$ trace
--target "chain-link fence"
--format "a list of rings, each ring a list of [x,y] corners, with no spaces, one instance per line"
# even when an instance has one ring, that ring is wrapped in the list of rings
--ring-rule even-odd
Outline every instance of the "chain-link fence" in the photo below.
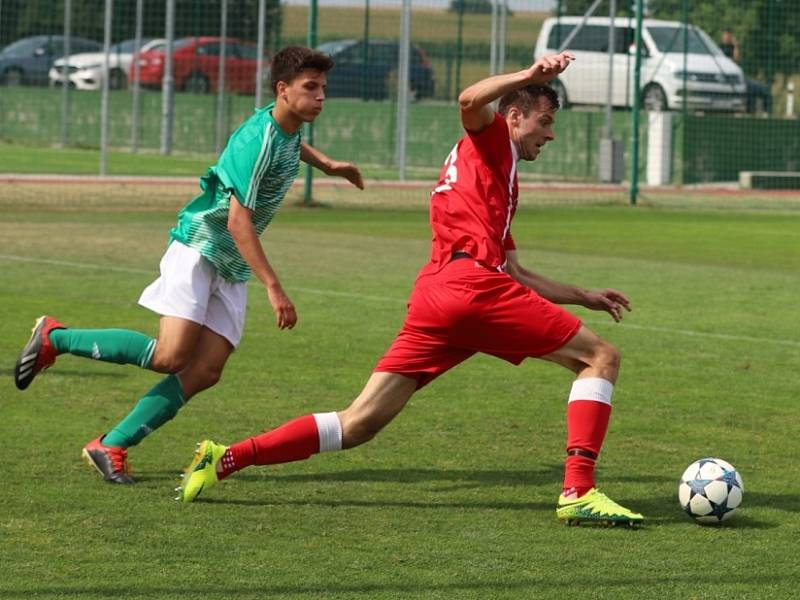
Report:
[[[485,76],[528,66],[534,56],[567,47],[579,58],[554,85],[563,101],[556,128],[558,139],[535,163],[521,166],[522,179],[595,182],[641,181],[653,185],[737,181],[742,172],[772,172],[782,182],[800,169],[800,122],[795,118],[794,89],[800,82],[800,3],[795,0],[737,0],[691,3],[686,0],[644,1],[637,58],[637,5],[611,0],[295,0],[135,0],[0,0],[0,139],[14,143],[90,147],[169,153],[217,153],[233,130],[256,106],[270,102],[269,58],[281,45],[313,43],[335,58],[324,112],[314,125],[314,141],[322,150],[373,168],[379,177],[426,177],[435,172],[461,131],[455,100],[461,88]],[[400,86],[399,72],[407,72],[407,86]],[[401,69],[407,47],[407,69]]]

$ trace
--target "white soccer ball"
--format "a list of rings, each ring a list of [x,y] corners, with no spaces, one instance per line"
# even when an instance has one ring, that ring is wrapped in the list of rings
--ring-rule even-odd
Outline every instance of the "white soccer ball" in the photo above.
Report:
[[[734,467],[726,461],[718,458],[703,458],[689,465],[681,477],[678,494],[680,505],[687,514],[702,524],[718,524],[732,517],[742,502],[744,488],[742,478]]]

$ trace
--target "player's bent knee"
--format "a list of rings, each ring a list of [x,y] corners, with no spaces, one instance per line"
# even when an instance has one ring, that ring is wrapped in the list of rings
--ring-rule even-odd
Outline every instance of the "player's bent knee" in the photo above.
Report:
[[[198,379],[198,386],[202,389],[207,389],[217,384],[221,378],[222,370],[220,369],[210,367],[202,370],[202,375]]]
[[[621,353],[617,348],[608,342],[601,341],[596,348],[594,356],[594,367],[607,371],[615,378],[619,371],[621,363]]]
[[[188,365],[191,357],[191,353],[173,352],[164,351],[160,353],[157,345],[155,354],[150,364],[150,368],[155,371],[163,373],[176,374],[185,369]]]

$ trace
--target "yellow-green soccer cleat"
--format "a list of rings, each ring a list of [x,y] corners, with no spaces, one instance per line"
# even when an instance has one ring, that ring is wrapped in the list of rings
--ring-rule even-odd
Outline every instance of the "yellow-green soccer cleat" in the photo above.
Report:
[[[579,525],[583,523],[591,523],[605,525],[627,525],[632,527],[644,520],[642,515],[631,511],[623,507],[612,500],[595,488],[591,490],[576,500],[568,500],[562,494],[559,498],[556,513],[558,519],[569,525]]]
[[[226,451],[227,447],[209,440],[204,440],[198,444],[192,461],[182,475],[183,480],[181,485],[175,489],[179,493],[175,499],[186,503],[194,501],[202,491],[215,485],[218,481],[216,466],[219,461]]]

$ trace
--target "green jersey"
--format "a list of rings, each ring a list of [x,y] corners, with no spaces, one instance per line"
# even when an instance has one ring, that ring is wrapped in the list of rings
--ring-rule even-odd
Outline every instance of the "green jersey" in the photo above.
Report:
[[[253,211],[252,219],[257,235],[261,234],[272,219],[299,171],[301,132],[290,135],[282,131],[272,116],[274,103],[258,110],[233,133],[218,161],[200,180],[200,187],[204,191],[179,212],[177,224],[170,232],[170,238],[197,250],[215,266],[222,277],[232,281],[246,281],[251,276],[251,269],[242,257],[227,228],[228,216],[232,193],[244,207]]]

